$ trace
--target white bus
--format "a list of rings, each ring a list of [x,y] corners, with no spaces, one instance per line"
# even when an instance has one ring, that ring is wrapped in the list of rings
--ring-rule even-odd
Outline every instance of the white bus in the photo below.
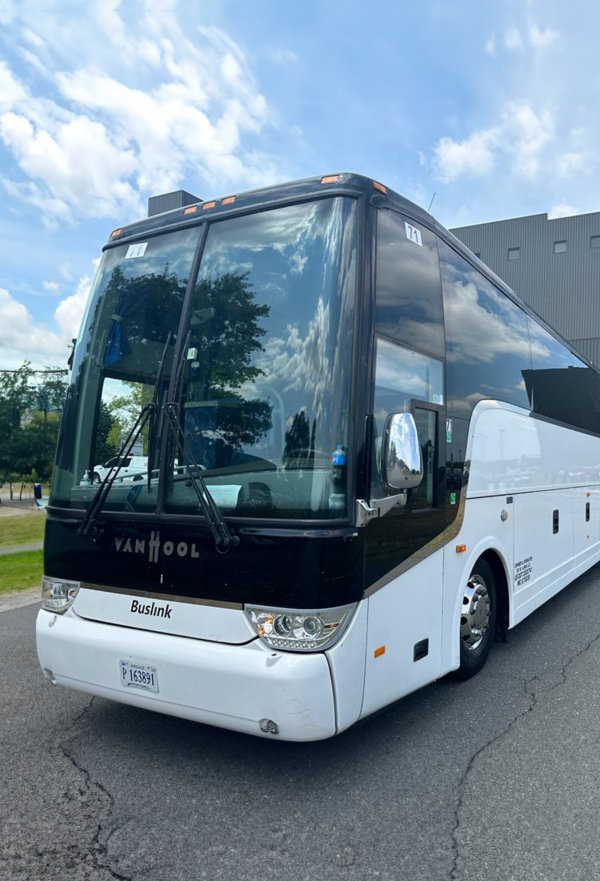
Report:
[[[172,210],[114,231],[104,251],[76,347],[47,516],[42,608],[36,624],[40,665],[49,681],[125,703],[255,735],[298,741],[326,738],[450,671],[465,679],[482,668],[493,642],[600,559],[600,384],[598,374],[430,215],[379,183],[356,175],[338,173]],[[131,431],[99,485],[90,480],[96,462],[104,461],[117,399]],[[119,465],[135,448],[144,451],[139,473],[119,481]]]

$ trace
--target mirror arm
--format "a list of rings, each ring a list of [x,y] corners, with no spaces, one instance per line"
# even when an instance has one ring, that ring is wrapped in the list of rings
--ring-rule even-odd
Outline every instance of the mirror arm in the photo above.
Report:
[[[380,499],[372,499],[368,502],[362,499],[358,499],[356,505],[356,526],[362,527],[368,524],[373,518],[385,516],[389,511],[398,506],[403,507],[407,502],[407,491],[403,491],[395,495]]]

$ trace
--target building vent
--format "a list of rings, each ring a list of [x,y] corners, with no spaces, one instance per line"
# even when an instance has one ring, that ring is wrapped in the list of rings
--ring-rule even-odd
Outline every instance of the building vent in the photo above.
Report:
[[[148,216],[150,217],[168,211],[197,203],[202,202],[202,199],[183,190],[179,190],[169,193],[153,196],[148,199]]]

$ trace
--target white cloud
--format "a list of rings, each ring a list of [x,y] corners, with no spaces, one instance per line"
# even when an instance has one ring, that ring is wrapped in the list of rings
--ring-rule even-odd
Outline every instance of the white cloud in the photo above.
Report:
[[[90,13],[102,38],[91,47],[74,42],[79,24],[61,22],[58,10],[42,10],[37,33],[30,10],[23,13],[28,25],[22,30],[20,51],[33,65],[45,70],[46,52],[60,53],[46,69],[51,98],[32,93],[4,63],[0,63],[0,138],[17,163],[22,177],[3,181],[9,192],[44,209],[46,218],[118,216],[125,221],[141,215],[146,196],[187,185],[200,178],[203,195],[243,186],[264,184],[271,180],[278,160],[259,153],[252,143],[270,121],[269,109],[240,48],[222,32],[214,28],[195,27],[193,37],[179,25],[176,3],[148,2],[136,23],[136,40],[132,40],[125,18],[129,9],[116,0],[90,4]]]
[[[50,364],[66,365],[72,339],[76,337],[88,297],[91,283],[89,278],[82,278],[74,292],[59,303],[54,314],[56,330],[41,322],[36,321],[24,304],[20,302],[5,288],[0,288],[0,326],[2,330],[0,337],[0,365],[5,369],[13,369],[20,366],[25,360],[29,361],[35,369]],[[44,287],[53,291],[58,287],[52,283],[45,282]]]
[[[17,6],[14,0],[0,0],[0,25],[6,26],[12,23],[17,14]]]
[[[596,163],[595,156],[590,152],[567,151],[558,155],[555,160],[555,168],[558,175],[563,178],[569,178],[585,174],[589,174],[595,169]]]
[[[45,290],[51,293],[56,293],[59,291],[59,287],[58,283],[51,281],[43,281],[42,286]]]
[[[23,100],[26,96],[26,92],[24,88],[14,77],[5,62],[0,62],[0,110],[11,107],[16,102]]]
[[[531,46],[535,49],[545,49],[555,44],[558,40],[558,33],[552,29],[548,27],[542,30],[534,23],[530,23],[528,29],[528,39]]]
[[[549,27],[542,28],[530,20],[522,28],[512,25],[505,30],[502,46],[509,52],[522,52],[526,50],[542,51],[556,44],[560,38],[558,32]],[[495,35],[486,43],[486,51],[492,56],[496,54],[496,48]]]
[[[549,219],[554,219],[564,217],[573,216],[581,212],[578,209],[571,205],[567,204],[557,204],[551,208],[548,214]]]
[[[486,176],[492,169],[495,161],[495,147],[497,140],[496,129],[492,128],[487,130],[476,132],[468,138],[461,141],[456,141],[449,137],[442,137],[435,148],[437,175],[447,183],[463,175],[476,176]]]
[[[72,339],[77,337],[85,308],[89,295],[92,280],[88,277],[83,277],[80,280],[76,290],[73,294],[62,301],[58,306],[54,314],[55,320],[61,331],[62,337],[70,343]]]
[[[68,355],[65,343],[59,336],[42,324],[36,323],[30,312],[5,289],[0,287],[0,325],[2,332],[0,339],[0,359],[4,368],[14,368],[19,366],[26,360],[31,361],[34,367],[52,362],[64,351],[65,359]]]
[[[65,124],[56,125],[54,134],[35,128],[25,116],[7,112],[0,119],[0,135],[17,159],[22,169],[32,181],[28,186],[21,188],[22,195],[40,207],[46,207],[48,195],[52,201],[52,212],[67,220],[71,215],[71,208],[76,207],[86,216],[103,216],[116,213],[117,209],[141,212],[141,203],[133,187],[120,176],[134,171],[136,163],[133,151],[125,149],[117,150],[103,125],[82,115]]]
[[[515,27],[511,27],[505,32],[504,41],[504,45],[507,50],[512,51],[517,51],[523,48],[523,40],[520,31]]]
[[[476,132],[459,142],[449,137],[441,137],[434,150],[435,156],[434,163],[438,177],[445,182],[450,182],[462,176],[481,177],[488,175],[503,163],[508,165],[509,173],[529,178],[535,177],[539,172],[545,148],[553,138],[554,130],[553,118],[549,111],[536,112],[528,104],[508,104],[497,124]]]

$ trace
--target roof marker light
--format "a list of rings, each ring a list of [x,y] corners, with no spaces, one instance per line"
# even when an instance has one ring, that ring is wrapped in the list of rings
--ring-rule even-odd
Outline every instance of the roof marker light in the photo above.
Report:
[[[372,181],[373,187],[384,194],[387,194],[387,188],[383,185],[376,181]]]
[[[216,201],[212,201],[208,202],[204,202],[202,205],[202,210],[205,210],[213,208],[216,206]]]
[[[117,228],[111,232],[110,237],[111,238],[115,236],[121,232],[121,228]]]
[[[185,208],[183,213],[186,215],[188,214],[195,213],[197,210],[198,205],[193,205]]]
[[[229,196],[231,197],[226,197],[221,200],[221,205],[226,205],[233,204],[235,201],[236,196]]]
[[[339,175],[332,175],[328,176],[325,176],[320,179],[320,183],[322,184],[337,183],[339,180]]]

